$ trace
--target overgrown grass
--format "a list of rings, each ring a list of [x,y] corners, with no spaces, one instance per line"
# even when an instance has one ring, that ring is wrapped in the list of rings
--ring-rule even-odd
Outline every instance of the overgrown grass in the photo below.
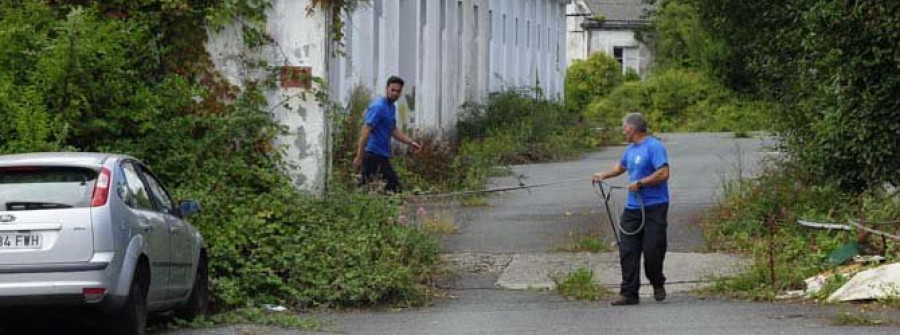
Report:
[[[800,226],[795,222],[800,218],[824,222],[841,222],[863,216],[871,222],[895,220],[900,216],[898,209],[898,199],[875,190],[862,194],[844,194],[835,186],[804,183],[798,175],[803,173],[791,168],[790,164],[782,164],[775,170],[769,171],[757,179],[737,181],[726,188],[726,200],[705,219],[704,230],[710,249],[736,252],[752,258],[752,264],[748,270],[735,277],[721,280],[710,287],[711,291],[748,299],[770,300],[783,291],[805,289],[804,279],[834,268],[828,261],[828,256],[842,245],[859,239],[855,232],[814,230]],[[896,243],[888,242],[883,247],[889,261],[898,260],[898,255]],[[828,286],[834,290],[840,283],[840,279],[835,279]],[[830,289],[825,289],[821,294],[826,295]]]
[[[254,324],[272,326],[287,329],[294,329],[310,331],[320,331],[323,327],[323,322],[317,318],[301,316],[290,311],[279,312],[269,311],[263,308],[240,308],[217,314],[207,317],[199,317],[190,321],[180,319],[176,319],[170,323],[153,326],[151,330],[158,331],[168,329],[168,330],[189,328],[194,329],[210,328],[224,325],[235,324]]]
[[[611,246],[604,241],[601,236],[593,235],[571,235],[572,240],[557,248],[558,251],[571,252],[591,252],[595,253],[600,252],[608,252],[612,251]]]
[[[621,119],[625,113],[633,111],[642,112],[648,119],[650,128],[655,132],[728,131],[743,132],[769,129],[769,124],[766,114],[772,107],[763,102],[743,99],[704,73],[696,71],[680,69],[667,69],[652,73],[646,80],[627,82],[619,86],[606,96],[593,100],[585,112],[585,116],[599,123],[610,131],[616,132],[621,124]]]
[[[557,292],[561,295],[569,299],[578,300],[585,300],[594,301],[599,300],[608,293],[605,287],[596,284],[593,280],[593,274],[590,269],[580,268],[569,273],[562,281],[557,284]]]
[[[839,314],[835,316],[831,324],[837,326],[880,326],[885,324],[883,320],[873,318],[865,313],[861,313],[857,314],[848,312],[844,312]]]

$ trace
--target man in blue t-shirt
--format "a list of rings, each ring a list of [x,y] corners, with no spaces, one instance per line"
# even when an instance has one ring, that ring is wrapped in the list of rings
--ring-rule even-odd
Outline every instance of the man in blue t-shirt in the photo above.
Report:
[[[391,155],[391,149],[390,145],[392,137],[405,144],[412,146],[415,153],[421,149],[421,145],[410,138],[396,126],[396,108],[394,104],[401,96],[404,82],[401,78],[393,76],[388,78],[385,95],[376,99],[367,109],[365,117],[365,124],[362,129],[356,155],[353,161],[353,166],[356,171],[361,173],[360,186],[377,179],[386,182],[385,190],[395,193],[400,193],[399,179],[389,162]]]
[[[631,113],[624,118],[622,129],[626,139],[629,144],[621,160],[610,169],[593,175],[592,180],[598,182],[621,175],[627,171],[629,183],[627,187],[629,191],[626,205],[620,220],[619,235],[619,250],[622,273],[622,283],[620,289],[620,299],[613,301],[611,305],[634,305],[639,303],[638,294],[640,286],[640,270],[641,256],[643,252],[645,273],[654,290],[654,300],[659,301],[665,300],[666,294],[664,286],[663,263],[667,247],[666,231],[667,227],[669,165],[666,151],[661,141],[647,134],[647,122],[641,113]]]

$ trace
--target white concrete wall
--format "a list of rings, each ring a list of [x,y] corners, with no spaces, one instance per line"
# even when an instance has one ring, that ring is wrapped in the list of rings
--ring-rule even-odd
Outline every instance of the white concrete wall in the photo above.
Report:
[[[375,0],[346,19],[345,56],[333,55],[327,18],[318,11],[308,17],[306,10],[310,0],[273,0],[265,31],[275,42],[258,50],[247,50],[241,39],[240,26],[236,25],[211,34],[207,47],[216,66],[231,83],[242,87],[244,81],[264,78],[266,71],[246,65],[248,61],[263,60],[277,66],[310,66],[314,75],[329,80],[332,99],[346,105],[353,86],[362,85],[373,91],[373,97],[383,94],[386,80],[390,75],[398,75],[406,81],[403,98],[398,101],[398,123],[409,132],[426,131],[446,135],[453,131],[460,105],[467,101],[482,101],[491,92],[510,86],[540,86],[548,96],[561,98],[564,72],[567,64],[565,6],[568,0]],[[278,87],[266,91],[272,117],[288,127],[291,133],[278,139],[277,144],[286,147],[288,161],[297,167],[291,173],[297,187],[317,193],[323,189],[329,167],[329,120],[317,102],[300,100],[301,89]]]
[[[228,27],[219,32],[210,32],[207,48],[215,65],[230,83],[242,87],[245,81],[262,80],[267,74],[265,69],[246,65],[255,60],[262,60],[277,66],[311,66],[313,76],[330,78],[326,65],[329,52],[327,18],[317,13],[307,17],[306,8],[309,0],[273,0],[265,29],[275,43],[254,50],[248,50],[241,39],[241,29],[239,25]],[[273,118],[288,127],[289,134],[277,139],[276,144],[286,149],[286,158],[295,167],[290,173],[295,184],[298,188],[317,193],[322,191],[329,167],[327,155],[329,145],[328,132],[328,120],[319,104],[310,98],[305,101],[299,96],[303,89],[297,88],[284,88],[280,87],[267,88],[265,95]]]
[[[576,59],[585,59],[590,55],[596,52],[603,52],[614,57],[614,47],[634,48],[634,60],[623,63],[623,74],[626,68],[633,68],[642,76],[647,76],[652,60],[652,54],[648,47],[636,39],[634,30],[625,29],[604,29],[594,28],[586,30],[580,26],[585,20],[585,15],[591,18],[594,14],[589,11],[582,1],[576,1],[566,7],[569,14],[567,21],[567,47],[569,64]]]
[[[448,133],[455,124],[460,105],[467,101],[482,101],[490,92],[499,90],[506,86],[533,86],[539,83],[548,96],[561,98],[563,78],[567,62],[566,51],[565,0],[373,0],[371,6],[359,10],[347,20],[348,30],[347,56],[331,63],[337,65],[332,70],[341,72],[331,84],[336,97],[346,104],[348,94],[355,85],[365,85],[377,95],[383,94],[385,81],[391,75],[399,75],[406,81],[405,96],[415,94],[415,105],[408,105],[405,98],[398,101],[398,112],[409,111],[404,121],[408,130]],[[516,37],[518,20],[518,42]]]

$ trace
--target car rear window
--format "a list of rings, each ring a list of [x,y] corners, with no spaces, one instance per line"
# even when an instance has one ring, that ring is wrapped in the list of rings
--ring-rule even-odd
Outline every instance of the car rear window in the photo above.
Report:
[[[97,171],[91,169],[78,167],[0,167],[0,209],[9,211],[20,210],[57,209],[89,206],[94,185],[98,175]]]

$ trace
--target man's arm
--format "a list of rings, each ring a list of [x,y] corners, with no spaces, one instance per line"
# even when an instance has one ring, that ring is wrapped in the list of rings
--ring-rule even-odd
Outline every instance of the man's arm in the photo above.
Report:
[[[402,143],[412,146],[415,152],[421,149],[421,145],[407,136],[406,134],[402,132],[399,127],[394,127],[392,134],[393,137]]]
[[[659,184],[664,182],[669,179],[669,165],[664,165],[649,176],[645,177],[638,181],[644,186],[651,186]]]
[[[367,145],[369,137],[371,133],[372,127],[368,125],[364,125],[362,128],[356,152],[356,155],[353,161],[353,167],[358,173],[362,163],[362,159],[366,145]]]
[[[621,175],[626,171],[625,167],[620,164],[622,163],[616,162],[610,169],[597,173],[592,176],[592,182],[598,182]]]
[[[650,186],[662,183],[668,180],[669,176],[669,165],[665,165],[660,168],[650,175],[646,177],[632,183],[628,185],[628,189],[633,192],[637,192],[639,190],[643,187]]]

